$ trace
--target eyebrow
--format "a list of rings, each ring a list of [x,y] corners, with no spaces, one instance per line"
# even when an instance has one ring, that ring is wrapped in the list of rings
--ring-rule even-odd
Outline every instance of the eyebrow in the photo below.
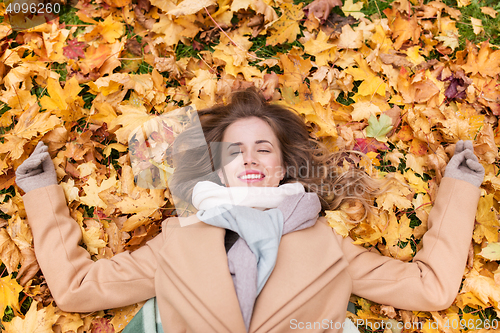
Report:
[[[274,147],[272,143],[270,141],[266,140],[258,140],[254,142],[256,143],[254,144],[268,143],[272,146]],[[235,143],[231,143],[228,147],[228,149],[235,146],[240,146],[244,144],[241,142],[237,142]]]

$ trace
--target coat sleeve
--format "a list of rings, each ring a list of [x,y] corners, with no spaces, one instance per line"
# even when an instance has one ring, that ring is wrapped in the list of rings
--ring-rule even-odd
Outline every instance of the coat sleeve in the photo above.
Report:
[[[353,288],[352,293],[381,304],[391,305],[397,308],[418,311],[434,311],[448,308],[456,298],[464,271],[471,241],[476,212],[481,190],[465,181],[445,177],[441,182],[437,197],[428,219],[428,230],[422,239],[423,247],[415,256],[411,262],[404,262],[369,251],[360,246],[352,244],[352,239],[348,237],[344,239],[338,235],[343,251],[349,262],[348,271],[353,279]]]
[[[82,237],[80,227],[70,215],[62,188],[57,184],[30,191],[23,198],[29,224],[32,230],[36,257],[52,294],[58,306],[64,311],[77,312],[88,312],[124,306],[139,302],[155,296],[154,276],[157,265],[155,255],[163,244],[162,233],[134,252],[122,252],[109,259],[102,259],[94,262],[87,251],[78,245]]]

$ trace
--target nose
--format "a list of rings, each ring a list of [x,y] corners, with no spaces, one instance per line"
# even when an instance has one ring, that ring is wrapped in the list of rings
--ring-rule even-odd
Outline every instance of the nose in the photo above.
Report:
[[[243,162],[245,166],[250,165],[258,165],[257,160],[252,151],[247,151],[243,153]]]

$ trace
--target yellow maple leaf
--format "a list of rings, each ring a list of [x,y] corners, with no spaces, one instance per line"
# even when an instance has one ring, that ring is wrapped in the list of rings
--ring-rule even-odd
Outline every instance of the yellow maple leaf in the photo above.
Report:
[[[127,144],[129,139],[129,135],[136,129],[143,124],[155,116],[148,114],[146,108],[143,106],[121,105],[117,108],[122,114],[111,121],[110,128],[112,128],[120,124],[122,127],[118,129],[115,133],[118,142],[123,144]]]
[[[215,99],[215,94],[217,83],[217,78],[216,74],[204,69],[199,69],[195,71],[195,77],[186,84],[191,88],[190,93],[191,96],[198,97],[202,94],[209,96],[212,101]]]
[[[360,30],[354,31],[349,24],[342,27],[342,32],[339,37],[336,41],[334,45],[335,45],[340,49],[356,49],[360,48],[363,44],[363,32]]]
[[[409,60],[415,65],[419,65],[420,63],[425,62],[425,58],[421,55],[420,47],[418,46],[413,46],[406,50],[407,58]]]
[[[303,83],[305,79],[308,75],[311,68],[312,68],[312,64],[310,60],[297,55],[290,55],[280,54],[279,56],[281,63],[283,67],[283,74],[279,75],[280,83],[287,87],[291,87],[294,91],[298,91],[300,87]]]
[[[474,241],[478,244],[482,242],[484,236],[488,242],[498,242],[498,228],[500,225],[496,213],[493,209],[494,194],[489,194],[483,197],[480,197],[478,207],[476,214],[476,220],[477,224],[475,227],[473,237]]]
[[[99,43],[98,47],[90,46],[85,50],[85,58],[81,59],[78,64],[83,74],[87,74],[93,70],[98,69],[105,63],[112,54],[111,48],[107,44]]]
[[[273,46],[278,44],[289,43],[295,41],[297,36],[300,32],[299,22],[303,18],[304,14],[302,9],[303,3],[299,3],[297,6],[292,3],[284,3],[281,5],[282,15],[277,21],[272,24],[270,28],[273,28],[273,31],[266,41],[266,45],[271,45]]]
[[[345,70],[346,73],[351,74],[356,81],[362,81],[361,85],[358,88],[358,94],[362,96],[371,96],[376,93],[382,96],[385,96],[387,85],[382,78],[376,75],[374,71],[370,68],[367,62],[360,53],[355,53],[354,59],[359,67],[350,67]]]
[[[500,286],[498,286],[492,278],[481,275],[476,269],[472,269],[466,276],[461,289],[461,293],[465,293],[470,292],[478,299],[483,303],[487,305],[492,304],[496,307],[500,304]]]
[[[457,4],[459,8],[468,6],[469,4],[470,6],[471,0],[457,0]]]
[[[479,73],[484,76],[491,77],[495,77],[500,71],[500,49],[492,52],[488,42],[483,42],[478,53],[476,47],[470,43],[468,44],[467,49],[467,63],[462,66],[462,67],[466,73],[470,73],[473,75]]]
[[[234,0],[231,4],[230,10],[233,12],[237,12],[241,9],[245,9],[252,8],[256,13],[264,15],[265,22],[272,22],[278,19],[278,17],[274,9],[269,5],[268,1],[258,0]]]
[[[314,37],[316,38],[311,38],[304,43],[303,44],[305,52],[311,55],[317,56],[320,53],[327,50],[334,48],[336,48],[335,44],[329,42],[330,35],[329,37],[323,30],[320,30],[316,36]]]
[[[100,185],[97,184],[97,180],[92,176],[88,179],[86,184],[82,188],[86,195],[79,198],[79,201],[84,204],[91,207],[97,207],[106,208],[107,206],[105,202],[99,197],[99,193],[111,187],[117,187],[118,185],[116,177],[116,172],[113,167],[111,174],[109,178],[102,181]]]
[[[48,307],[37,310],[38,302],[33,301],[24,319],[20,317],[14,317],[11,322],[3,322],[8,332],[15,333],[24,333],[28,332],[33,333],[53,333],[52,327],[58,319],[59,315],[55,313],[55,310],[51,303]]]
[[[17,281],[9,276],[4,276],[6,277],[0,278],[0,310],[3,314],[7,306],[9,306],[17,312],[20,313],[19,300],[19,294],[23,289],[17,282]],[[22,332],[29,332],[27,331],[19,331]]]
[[[412,204],[410,200],[405,196],[413,192],[404,185],[398,183],[394,183],[388,190],[376,198],[377,205],[385,210],[391,211],[394,205],[395,206],[400,209],[404,209],[411,208]]]
[[[84,37],[86,41],[90,41],[96,38],[102,38],[106,42],[111,44],[116,42],[116,40],[120,38],[123,34],[125,30],[124,29],[124,23],[117,21],[113,18],[113,15],[108,15],[105,20],[98,23],[91,31],[87,33]]]
[[[380,52],[383,53],[389,53],[389,51],[394,49],[392,40],[388,36],[384,28],[381,24],[377,24],[375,27],[375,31],[370,40],[370,42],[378,47],[380,47]]]
[[[91,112],[91,114],[90,118],[94,124],[95,123],[101,125],[104,123],[110,124],[112,120],[114,120],[117,116],[116,112],[110,104],[106,102],[101,103],[97,102],[94,102],[92,108],[93,106],[93,112]]]
[[[351,114],[352,120],[357,121],[368,120],[372,114],[373,115],[376,116],[382,112],[378,106],[370,102],[359,102],[352,104],[353,108],[353,110]]]
[[[353,229],[357,224],[347,222],[349,218],[346,213],[340,210],[336,210],[334,211],[326,211],[326,218],[330,226],[334,229],[336,233],[346,238],[349,234],[349,231]]]
[[[160,20],[153,25],[152,31],[162,35],[162,36],[157,39],[159,42],[159,38],[168,46],[172,46],[177,45],[181,37],[181,33],[184,31],[184,27],[178,24],[168,16],[160,13]],[[173,2],[165,2],[171,4]]]
[[[82,240],[86,247],[88,252],[92,255],[97,254],[99,249],[103,248],[107,245],[106,241],[100,238],[103,234],[103,231],[100,224],[98,222],[91,220],[86,220],[87,228],[81,227],[82,235]]]
[[[76,182],[72,179],[68,179],[68,181],[66,182],[60,182],[59,185],[63,188],[67,202],[70,203],[73,201],[78,200],[79,196],[79,190],[78,188],[74,186]]]
[[[322,105],[328,105],[332,97],[329,87],[326,81],[319,82],[315,80],[312,80],[310,86],[311,91],[313,96],[313,100],[317,102]]]
[[[206,7],[208,7],[217,3],[215,0],[184,0],[178,3],[176,7],[168,11],[167,14],[177,16],[189,15],[194,14]]]
[[[365,14],[359,11],[362,9],[363,5],[363,1],[361,1],[354,3],[353,0],[346,0],[341,8],[345,15],[347,16],[352,15],[355,19],[359,19],[365,16]]]
[[[123,197],[120,202],[115,203],[115,206],[124,214],[135,214],[123,224],[123,231],[131,231],[148,221],[148,217],[158,212],[165,202],[164,193],[164,189],[153,189],[149,190],[143,189],[135,185],[133,173],[131,167],[127,165],[122,168],[122,174],[121,181],[123,194],[127,192],[128,196]]]
[[[411,40],[415,44],[419,42],[420,33],[422,29],[417,20],[417,16],[413,15],[409,17],[403,17],[400,12],[396,10],[396,15],[395,20],[390,24],[392,32],[396,40],[393,46],[398,51],[403,45]],[[386,9],[385,13],[387,14]]]
[[[10,133],[3,136],[4,142],[0,147],[0,153],[8,153],[11,160],[15,160],[20,159],[24,152],[24,147],[28,140]]]
[[[80,314],[78,313],[68,313],[64,312],[64,313],[60,315],[55,324],[59,326],[60,327],[62,332],[68,332],[70,331],[77,332],[79,328],[83,326],[84,324],[83,320]]]
[[[40,103],[43,108],[54,114],[64,121],[75,121],[81,118],[83,114],[83,111],[81,107],[84,103],[82,97],[78,96],[82,88],[80,87],[76,78],[74,77],[66,81],[64,88],[61,87],[59,81],[49,78],[47,85],[47,91],[50,96],[44,96],[40,99]]]
[[[460,309],[464,310],[465,306],[469,306],[475,308],[476,310],[479,306],[480,309],[488,306],[480,300],[471,292],[464,292],[466,293],[461,293],[457,296],[455,305],[456,304]]]

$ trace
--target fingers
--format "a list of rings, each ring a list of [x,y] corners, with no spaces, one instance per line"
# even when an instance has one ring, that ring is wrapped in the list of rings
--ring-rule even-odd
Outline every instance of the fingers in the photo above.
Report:
[[[462,151],[459,153],[455,152],[455,153],[450,160],[448,164],[451,168],[458,168],[458,167],[465,159],[465,152],[468,152],[466,151]]]
[[[468,141],[464,141],[464,149],[468,149],[473,151],[473,144],[471,140],[466,140]]]
[[[462,152],[464,149],[464,142],[461,140],[459,140],[456,145],[455,147],[455,151],[454,154],[458,154]]]
[[[42,159],[42,164],[43,170],[44,172],[51,171],[55,171],[54,165],[51,159],[49,154],[48,153],[44,153],[47,155]]]
[[[29,159],[25,161],[20,165],[16,171],[17,176],[18,175],[23,175],[32,174],[35,170],[39,169],[42,161],[38,158],[32,158],[34,159]]]
[[[467,149],[463,151],[465,159],[472,160],[478,163],[479,163],[479,161],[476,155],[474,154],[472,149]]]
[[[47,159],[50,160],[50,156],[48,152],[44,152],[39,154],[33,155],[22,163],[18,168],[16,172],[16,173],[21,174],[37,174],[43,171],[42,166],[43,161]],[[38,168],[41,171],[34,173]]]
[[[479,173],[484,171],[484,169],[482,165],[479,162],[475,161],[471,160],[473,159],[467,159],[466,162],[467,166],[472,170]]]

